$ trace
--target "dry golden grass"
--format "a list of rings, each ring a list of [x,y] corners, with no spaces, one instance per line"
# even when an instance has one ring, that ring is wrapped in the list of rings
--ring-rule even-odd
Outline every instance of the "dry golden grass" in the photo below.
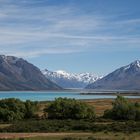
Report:
[[[2,129],[10,126],[12,124],[0,124],[0,128],[2,128]]]
[[[95,99],[97,100],[93,100],[85,101],[90,105],[92,105],[95,109],[95,113],[96,111],[97,116],[103,115],[104,111],[107,109],[111,109],[112,107],[112,105],[113,99]]]
[[[94,99],[92,100],[83,100],[81,101],[88,103],[86,104],[92,105],[95,109],[95,113],[96,111],[97,116],[99,116],[103,115],[104,111],[108,109],[111,109],[112,107],[112,101],[113,103],[114,99]],[[38,113],[40,117],[43,113],[43,109],[48,105],[48,102],[44,103],[46,102],[43,102],[39,104],[39,112]],[[139,102],[140,104],[140,99],[128,99],[132,102]]]
[[[98,116],[103,115],[104,111],[108,109],[111,109],[112,108],[112,104],[114,100],[115,99],[96,99],[94,100],[88,100],[84,102],[86,102],[90,105],[94,106],[95,108],[96,113]],[[140,104],[140,99],[129,99],[129,101],[134,102],[139,102]]]

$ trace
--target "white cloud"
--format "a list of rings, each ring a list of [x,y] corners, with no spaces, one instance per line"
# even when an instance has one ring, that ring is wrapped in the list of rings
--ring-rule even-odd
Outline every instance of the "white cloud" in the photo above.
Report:
[[[129,28],[132,32],[136,27],[140,26],[136,23],[140,23],[140,19],[120,20],[114,21],[109,17],[105,17],[100,15],[92,14],[79,14],[77,7],[53,6],[47,6],[49,5],[43,6],[22,6],[23,2],[24,3],[30,2],[26,0],[19,4],[13,3],[8,4],[6,1],[0,0],[0,53],[2,53],[24,57],[33,57],[49,53],[74,53],[83,51],[108,50],[119,50],[126,49],[139,48],[140,38],[139,34],[126,34],[129,32]],[[121,46],[124,45],[124,48]]]

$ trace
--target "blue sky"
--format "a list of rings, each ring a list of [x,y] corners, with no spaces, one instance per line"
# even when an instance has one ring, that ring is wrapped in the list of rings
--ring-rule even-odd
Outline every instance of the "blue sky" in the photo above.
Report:
[[[12,55],[25,58],[30,62],[42,69],[46,68],[50,70],[57,70],[62,69],[71,72],[92,72],[99,75],[106,74],[123,65],[125,65],[137,59],[140,59],[140,0],[0,0],[0,54]]]

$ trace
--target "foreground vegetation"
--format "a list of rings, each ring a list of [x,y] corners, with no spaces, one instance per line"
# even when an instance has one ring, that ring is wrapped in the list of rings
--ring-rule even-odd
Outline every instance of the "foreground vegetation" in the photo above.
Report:
[[[129,102],[128,100],[121,96],[118,96],[115,100],[115,102],[113,102],[113,108],[109,110],[107,110],[104,112],[104,116],[103,117],[112,119],[117,120],[131,120],[140,121],[140,104],[138,102],[134,103]]]
[[[122,121],[118,121],[102,122],[95,122],[88,120],[28,120],[25,121],[17,121],[15,122],[11,125],[7,127],[3,128],[0,129],[0,132],[97,132],[101,131],[116,132],[140,132],[140,122],[130,121],[125,121],[127,122]]]
[[[94,107],[92,107],[89,105],[83,102],[75,100],[75,99],[59,98],[57,99],[53,102],[48,105],[44,110],[47,114],[49,119],[88,119],[92,120],[95,119],[95,114]]]
[[[24,102],[17,99],[10,99],[0,100],[0,122],[1,120],[0,128],[0,132],[31,132],[41,133],[56,132],[66,133],[70,132],[73,133],[86,132],[95,134],[100,132],[101,133],[107,135],[110,133],[112,134],[119,133],[123,133],[124,135],[137,133],[140,137],[140,104],[137,102],[131,102],[123,97],[118,96],[114,101],[109,109],[105,111],[103,115],[97,115],[96,112],[97,108],[94,108],[91,103],[86,103],[82,101],[78,101],[74,99],[59,98],[52,102],[46,104],[45,102],[42,108],[42,103],[33,102],[29,101]],[[42,114],[38,113],[40,109],[40,104],[41,106]],[[82,140],[88,140],[88,137]],[[93,139],[98,138],[94,136]],[[67,139],[71,140],[71,138]]]
[[[8,122],[9,121],[21,120],[26,119],[33,118],[34,116],[35,110],[37,110],[37,102],[32,102],[28,100],[25,102],[22,101],[18,99],[10,98],[12,99],[6,99],[0,100],[0,121]]]

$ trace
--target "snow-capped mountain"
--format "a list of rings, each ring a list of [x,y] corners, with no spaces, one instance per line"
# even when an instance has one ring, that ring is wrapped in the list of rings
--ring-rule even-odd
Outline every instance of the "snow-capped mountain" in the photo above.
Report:
[[[113,90],[115,89],[126,90],[140,90],[140,61],[138,60],[135,61],[130,64],[126,66],[124,66],[118,69],[111,73],[99,80],[92,84],[90,84],[85,88],[90,89],[106,89],[111,90],[109,89]]]
[[[54,71],[49,71],[46,69],[41,72],[47,77],[45,78],[47,78],[59,85],[64,88],[83,88],[89,84],[92,83],[101,78],[102,77],[95,76],[94,74],[90,73],[78,73],[80,74],[72,73],[68,73],[62,70],[55,71],[53,72]]]

